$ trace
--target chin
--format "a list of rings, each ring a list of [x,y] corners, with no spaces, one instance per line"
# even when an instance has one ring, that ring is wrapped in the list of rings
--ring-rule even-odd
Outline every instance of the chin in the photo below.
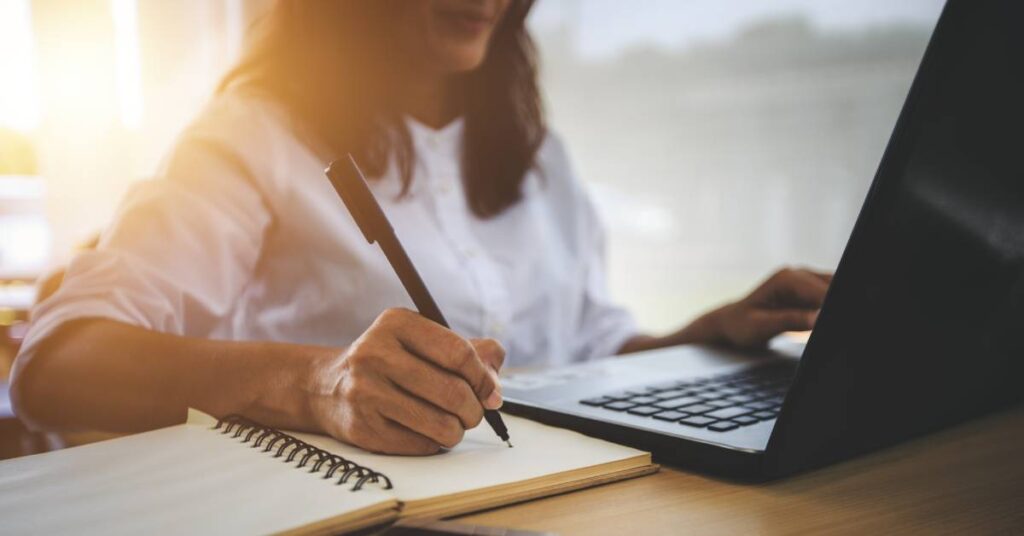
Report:
[[[482,65],[485,58],[483,54],[471,53],[469,54],[446,54],[439,63],[443,65],[446,72],[453,73],[461,73],[475,70]]]

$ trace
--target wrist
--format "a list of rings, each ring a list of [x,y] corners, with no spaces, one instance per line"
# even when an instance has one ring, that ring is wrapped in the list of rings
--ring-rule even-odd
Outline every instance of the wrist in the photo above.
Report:
[[[246,374],[244,389],[248,394],[248,402],[243,413],[265,424],[299,430],[318,430],[321,426],[316,422],[313,406],[315,399],[330,393],[334,384],[326,385],[331,382],[331,363],[335,362],[341,350],[333,348],[274,343],[262,343],[260,348],[252,354],[257,357],[250,374]]]
[[[728,344],[729,340],[725,326],[727,322],[725,320],[733,304],[729,304],[713,310],[699,317],[679,332],[680,344]]]
[[[623,354],[671,346],[689,344],[731,344],[725,328],[727,321],[723,318],[729,316],[729,310],[735,304],[729,304],[707,313],[696,319],[689,324],[675,332],[666,336],[656,337],[645,335],[637,335],[630,339],[616,353]]]

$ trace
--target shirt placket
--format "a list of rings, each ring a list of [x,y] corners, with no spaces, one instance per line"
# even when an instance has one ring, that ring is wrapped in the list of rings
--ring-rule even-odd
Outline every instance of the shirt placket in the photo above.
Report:
[[[437,218],[442,232],[448,239],[470,277],[480,299],[480,316],[478,320],[479,333],[487,337],[501,339],[507,328],[510,313],[509,294],[497,265],[471,231],[472,217],[466,206],[458,168],[458,140],[444,139],[432,132],[428,137],[427,144],[431,149],[428,168]]]

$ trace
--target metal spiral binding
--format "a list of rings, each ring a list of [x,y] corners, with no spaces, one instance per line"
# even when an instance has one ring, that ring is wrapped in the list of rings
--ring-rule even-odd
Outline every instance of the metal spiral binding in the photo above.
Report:
[[[384,489],[392,489],[392,483],[387,476],[355,463],[345,458],[316,447],[288,434],[238,415],[233,414],[218,420],[214,430],[221,430],[222,435],[233,433],[232,438],[241,438],[241,442],[248,444],[253,448],[261,448],[268,453],[275,449],[274,458],[285,456],[284,463],[292,463],[298,458],[297,468],[301,468],[312,462],[310,473],[316,473],[325,468],[323,479],[330,479],[340,472],[336,485],[344,484],[353,478],[356,479],[351,491],[358,491],[367,483],[382,483]]]

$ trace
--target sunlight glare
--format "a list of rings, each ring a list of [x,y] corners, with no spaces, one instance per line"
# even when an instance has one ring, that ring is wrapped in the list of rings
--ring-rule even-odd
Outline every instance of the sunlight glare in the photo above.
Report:
[[[34,56],[30,0],[3,0],[0,4],[0,50],[5,51],[0,56],[0,103],[0,127],[5,127],[24,132],[36,129],[39,125],[39,107],[35,87]]]
[[[111,12],[113,19],[116,56],[116,79],[121,123],[125,128],[136,129],[141,126],[143,109],[139,44],[138,35],[138,21],[136,0],[111,0]]]

